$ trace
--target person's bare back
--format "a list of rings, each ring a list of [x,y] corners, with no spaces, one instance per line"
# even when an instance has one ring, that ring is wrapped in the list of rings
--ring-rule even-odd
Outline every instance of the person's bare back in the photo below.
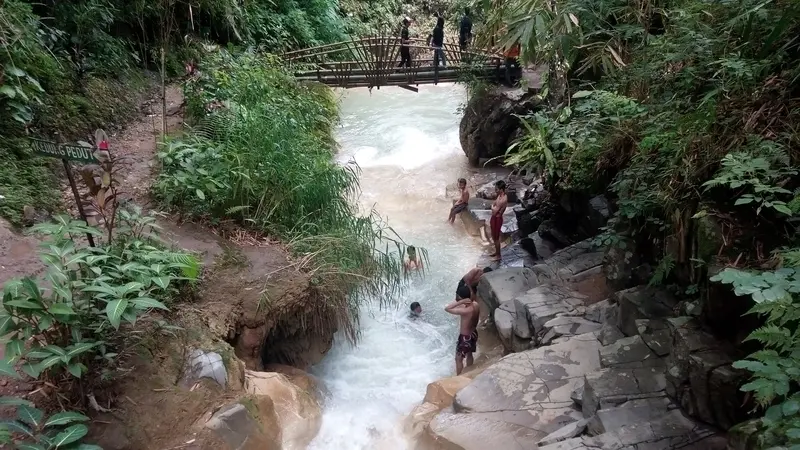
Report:
[[[477,330],[477,326],[479,321],[480,311],[479,305],[475,300],[470,302],[462,307],[472,310],[467,314],[461,315],[460,322],[460,334],[469,336]]]

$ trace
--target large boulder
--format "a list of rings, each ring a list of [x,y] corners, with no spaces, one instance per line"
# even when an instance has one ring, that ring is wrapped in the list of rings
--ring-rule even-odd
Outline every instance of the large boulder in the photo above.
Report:
[[[485,308],[491,314],[503,303],[511,300],[520,294],[526,292],[537,284],[536,278],[533,272],[529,268],[506,268],[492,271],[483,275],[480,280],[477,287],[477,293],[479,300]]]
[[[455,377],[444,378],[428,384],[423,403],[429,403],[435,405],[441,410],[452,405],[455,395],[473,380],[464,376],[453,376]]]
[[[456,394],[452,410],[446,410],[438,414],[426,428],[420,448],[477,450],[498,449],[519,450],[537,448],[536,443],[567,425],[582,419],[579,411],[574,408],[571,396],[573,391],[583,383],[583,374],[597,370],[600,366],[598,353],[599,343],[591,335],[572,338],[559,344],[509,355],[492,365]]]
[[[472,96],[464,112],[460,125],[460,140],[462,148],[471,165],[478,166],[482,160],[500,157],[504,155],[520,125],[517,115],[526,113],[537,107],[541,102],[540,98],[523,88],[510,90],[506,89],[498,89],[489,91],[482,95]]]
[[[285,376],[279,373],[271,372],[259,372],[247,371],[245,386],[247,392],[258,397],[270,397],[274,406],[275,420],[280,430],[280,442],[282,450],[304,449],[318,433],[321,425],[321,408],[313,392],[305,391],[294,384]],[[276,425],[270,422],[269,426]]]
[[[248,397],[224,406],[215,412],[204,425],[206,429],[211,431],[224,446],[219,449],[244,450],[283,450],[281,443],[281,430],[272,399],[266,396]]]

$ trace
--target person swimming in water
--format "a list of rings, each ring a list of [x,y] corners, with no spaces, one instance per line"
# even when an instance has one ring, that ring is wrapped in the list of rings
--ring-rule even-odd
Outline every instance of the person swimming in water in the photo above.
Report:
[[[410,305],[410,318],[415,319],[421,316],[422,312],[422,310],[421,306],[419,302],[412,302]]]
[[[408,256],[408,260],[404,262],[404,272],[408,272],[410,270],[415,270],[424,268],[421,259],[418,257],[415,246],[408,246],[407,249]]]

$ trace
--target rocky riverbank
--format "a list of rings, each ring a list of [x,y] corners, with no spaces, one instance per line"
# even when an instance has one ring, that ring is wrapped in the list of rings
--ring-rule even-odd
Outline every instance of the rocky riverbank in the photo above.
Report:
[[[587,276],[602,276],[603,253],[585,241],[557,252],[532,267],[502,268],[488,274],[479,283],[479,299],[489,311],[508,355],[473,377],[454,377],[432,383],[425,400],[411,415],[408,428],[417,435],[417,450],[486,448],[566,450],[591,449],[725,449],[727,444],[726,431],[747,417],[744,400],[738,388],[747,375],[730,365],[739,356],[737,351],[706,332],[698,320],[686,315],[685,304],[663,290],[642,286],[619,291],[599,302],[591,303],[587,296],[576,290],[575,279]]]

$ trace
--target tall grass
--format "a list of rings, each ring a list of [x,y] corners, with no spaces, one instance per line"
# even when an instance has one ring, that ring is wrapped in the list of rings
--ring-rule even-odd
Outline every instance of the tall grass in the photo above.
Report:
[[[235,56],[222,52],[207,58],[199,78],[186,86],[187,102],[191,117],[196,123],[195,132],[182,140],[168,142],[159,156],[164,166],[154,190],[159,199],[194,216],[212,220],[231,220],[283,239],[301,259],[303,268],[310,272],[319,303],[318,311],[320,320],[332,322],[354,343],[358,337],[358,308],[365,298],[378,298],[383,305],[392,304],[403,282],[402,259],[404,247],[398,236],[375,214],[363,217],[351,201],[359,191],[357,165],[338,165],[333,159],[335,148],[332,132],[337,116],[336,102],[329,89],[319,86],[299,85],[270,57],[247,53]]]

